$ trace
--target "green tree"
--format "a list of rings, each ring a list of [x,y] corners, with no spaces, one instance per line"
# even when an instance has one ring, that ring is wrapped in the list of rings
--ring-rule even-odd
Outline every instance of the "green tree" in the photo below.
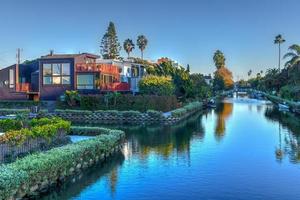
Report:
[[[130,54],[135,47],[135,46],[132,40],[130,39],[126,39],[123,44],[123,47],[127,54],[128,54],[128,59],[130,56]]]
[[[144,51],[148,43],[148,42],[147,38],[143,35],[139,35],[137,39],[137,45],[141,51],[141,58],[143,61],[144,57]]]
[[[119,52],[121,48],[120,43],[119,43],[116,31],[115,26],[113,22],[110,22],[106,32],[103,37],[101,43],[100,47],[101,51],[101,54],[104,59],[115,59],[119,57]]]
[[[252,72],[251,68],[248,72],[248,77],[250,77],[252,73]]]
[[[276,36],[274,40],[274,44],[278,44],[279,55],[278,59],[279,58],[278,62],[279,60],[278,67],[279,71],[280,71],[281,57],[281,44],[285,42],[285,40],[282,36],[281,34],[280,34]]]
[[[223,53],[219,50],[217,50],[214,54],[213,58],[216,68],[218,69],[222,67],[225,67],[225,57]]]
[[[140,80],[139,85],[140,92],[141,94],[160,95],[173,95],[174,93],[174,85],[172,81],[171,77],[163,76],[147,75],[149,76],[144,77]]]
[[[187,64],[187,69],[186,70],[189,74],[190,72],[190,66],[191,65]]]

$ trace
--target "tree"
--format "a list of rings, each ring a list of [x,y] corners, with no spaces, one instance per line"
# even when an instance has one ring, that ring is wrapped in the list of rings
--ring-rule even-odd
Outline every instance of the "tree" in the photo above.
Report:
[[[140,80],[139,85],[140,92],[141,94],[160,95],[167,95],[167,96],[175,94],[174,93],[174,85],[172,81],[172,78],[168,76],[161,76],[149,75],[145,77],[144,77]]]
[[[279,59],[278,68],[280,72],[281,55],[281,44],[285,42],[285,40],[282,36],[281,34],[280,34],[276,36],[274,42],[274,44],[278,44],[279,55]]]
[[[225,57],[223,53],[219,50],[217,50],[214,54],[213,58],[215,65],[217,68],[218,69],[225,66]]]
[[[120,44],[118,41],[118,39],[114,23],[112,22],[110,22],[106,32],[103,37],[100,45],[102,57],[105,59],[115,59],[119,57],[119,52],[121,48]]]
[[[132,52],[132,51],[135,47],[135,46],[132,40],[130,39],[126,39],[123,44],[123,47],[127,54],[128,54],[128,59],[130,56],[130,52]]]
[[[146,47],[148,43],[148,42],[147,38],[143,35],[139,35],[137,39],[137,45],[141,51],[141,59],[143,59],[143,54]]]
[[[250,77],[252,73],[252,72],[251,68],[248,72],[248,77]]]
[[[291,66],[295,66],[299,64],[300,62],[300,45],[295,44],[291,46],[290,45],[289,50],[291,52],[289,52],[284,55],[284,59],[289,58],[290,60],[285,63],[285,65],[286,67]]]
[[[190,72],[190,66],[191,65],[187,64],[187,69],[186,70],[189,74]]]

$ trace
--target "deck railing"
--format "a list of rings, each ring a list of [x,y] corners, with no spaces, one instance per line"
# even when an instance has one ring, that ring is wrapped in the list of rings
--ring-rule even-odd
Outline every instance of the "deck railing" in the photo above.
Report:
[[[30,84],[28,83],[17,83],[16,86],[16,92],[29,92],[30,90]]]
[[[105,91],[130,91],[130,85],[128,83],[124,83],[121,82],[117,83],[113,83],[101,84],[100,89],[100,90]]]

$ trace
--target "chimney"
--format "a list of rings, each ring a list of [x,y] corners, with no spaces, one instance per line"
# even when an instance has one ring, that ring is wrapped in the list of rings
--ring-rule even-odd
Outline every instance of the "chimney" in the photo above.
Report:
[[[54,50],[50,50],[50,54],[48,55],[53,56],[54,52]]]

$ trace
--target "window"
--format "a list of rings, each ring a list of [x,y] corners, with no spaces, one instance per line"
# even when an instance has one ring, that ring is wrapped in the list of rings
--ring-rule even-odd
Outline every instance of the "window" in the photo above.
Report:
[[[94,89],[94,74],[78,74],[77,77],[77,89]]]
[[[15,86],[15,74],[14,69],[10,69],[9,72],[9,88],[14,88]]]
[[[61,85],[59,84],[69,85],[70,83],[70,64],[68,63],[55,63],[51,64],[43,64],[43,83],[46,85]]]

